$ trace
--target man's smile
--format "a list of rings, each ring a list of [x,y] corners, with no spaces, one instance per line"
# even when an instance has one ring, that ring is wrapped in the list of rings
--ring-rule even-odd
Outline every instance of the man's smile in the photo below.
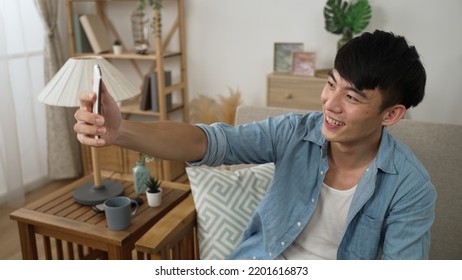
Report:
[[[335,126],[344,126],[347,124],[343,122],[329,117],[330,116],[326,116],[325,119],[328,124]]]

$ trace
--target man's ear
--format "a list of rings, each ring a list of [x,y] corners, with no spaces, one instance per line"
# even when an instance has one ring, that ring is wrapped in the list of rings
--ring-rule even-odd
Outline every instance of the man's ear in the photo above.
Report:
[[[389,126],[394,124],[400,121],[405,115],[407,110],[405,106],[400,104],[398,104],[390,107],[384,110],[383,114],[383,118],[382,125],[385,126]]]

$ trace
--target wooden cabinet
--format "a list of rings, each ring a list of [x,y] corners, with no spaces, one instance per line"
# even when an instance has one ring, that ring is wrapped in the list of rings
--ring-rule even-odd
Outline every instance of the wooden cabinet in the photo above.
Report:
[[[159,81],[164,81],[164,66],[166,60],[172,60],[172,64],[178,66],[179,76],[179,81],[169,86],[165,86],[164,82],[157,82],[158,101],[159,107],[158,112],[150,111],[143,111],[139,109],[139,98],[123,102],[121,106],[121,112],[124,118],[132,116],[147,116],[149,120],[169,120],[172,111],[181,111],[182,121],[187,122],[189,117],[188,104],[186,53],[184,26],[184,0],[170,0],[177,3],[176,18],[169,30],[163,30],[167,32],[164,39],[162,35],[162,22],[156,28],[153,45],[155,50],[142,55],[124,48],[122,54],[106,53],[98,54],[109,61],[118,60],[124,60],[131,64],[142,81],[145,74],[141,71],[136,62],[141,60],[152,62],[149,72],[157,71]],[[138,156],[137,152],[113,146],[100,149],[99,156],[101,169],[124,174],[131,174],[131,169],[136,163]],[[121,38],[111,22],[105,13],[105,6],[115,2],[106,0],[67,0],[67,17],[71,56],[94,55],[93,53],[77,53],[75,50],[73,26],[74,4],[78,2],[92,2],[95,6],[96,12],[102,19],[113,38]],[[161,163],[149,163],[152,174],[159,176],[164,180],[174,180],[185,181],[185,162],[162,161]],[[82,145],[83,168],[85,173],[92,172],[90,148]],[[167,96],[175,93],[180,102],[167,109]],[[173,51],[165,51],[175,35],[177,36],[178,50]],[[133,2],[133,9],[126,16],[126,22],[130,22],[131,12],[139,5],[136,0],[127,0],[124,2]]]
[[[267,105],[274,107],[285,107],[290,108],[316,110],[321,111],[322,107],[320,99],[320,96],[327,79],[327,70],[318,70],[315,77],[296,75],[281,73],[272,73],[267,76]]]

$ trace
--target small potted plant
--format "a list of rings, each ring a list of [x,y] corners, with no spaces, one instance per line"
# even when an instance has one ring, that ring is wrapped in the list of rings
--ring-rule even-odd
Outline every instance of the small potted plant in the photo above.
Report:
[[[146,193],[148,204],[151,207],[156,207],[161,205],[162,201],[162,188],[160,188],[161,184],[161,180],[158,179],[152,176],[150,176],[146,183],[146,187],[147,187]]]
[[[113,50],[114,54],[118,55],[122,53],[122,45],[120,40],[116,39],[113,43]]]

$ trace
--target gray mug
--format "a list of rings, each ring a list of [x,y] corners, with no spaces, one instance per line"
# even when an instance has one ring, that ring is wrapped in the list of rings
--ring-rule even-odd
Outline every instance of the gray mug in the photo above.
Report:
[[[112,230],[123,230],[129,227],[131,220],[132,216],[136,215],[139,207],[137,201],[128,197],[119,196],[113,198],[107,199],[104,203],[104,207],[107,224],[108,228]],[[131,207],[132,203],[135,203],[135,208],[132,212]]]

